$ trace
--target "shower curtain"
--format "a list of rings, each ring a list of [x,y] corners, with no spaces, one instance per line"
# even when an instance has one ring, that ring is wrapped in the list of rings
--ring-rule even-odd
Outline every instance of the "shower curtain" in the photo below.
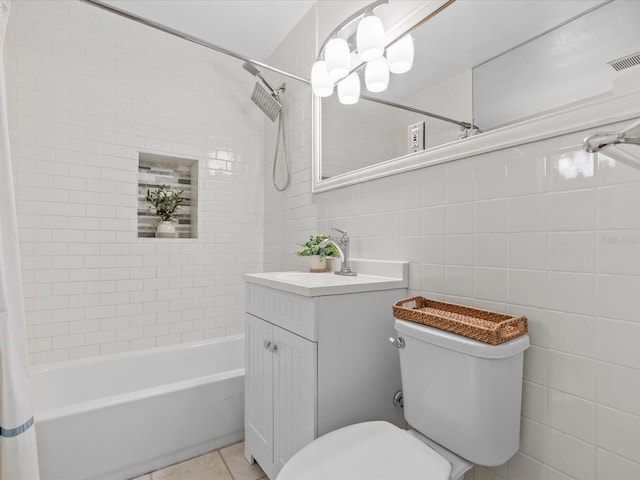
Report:
[[[33,425],[33,415],[31,389],[27,357],[26,334],[16,216],[10,152],[4,72],[4,57],[3,48],[10,7],[9,0],[0,0],[0,480],[38,480],[39,476],[35,429]]]

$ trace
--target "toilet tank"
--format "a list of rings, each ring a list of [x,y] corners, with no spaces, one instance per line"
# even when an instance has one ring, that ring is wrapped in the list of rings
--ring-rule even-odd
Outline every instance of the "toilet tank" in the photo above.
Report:
[[[398,336],[403,338],[405,346],[399,349],[401,369],[405,419],[415,430],[467,460],[479,465],[492,466],[503,464],[518,450],[521,406],[523,359],[524,351],[529,345],[529,337],[525,335],[499,345],[490,345],[451,333],[412,322],[395,319],[395,326]]]

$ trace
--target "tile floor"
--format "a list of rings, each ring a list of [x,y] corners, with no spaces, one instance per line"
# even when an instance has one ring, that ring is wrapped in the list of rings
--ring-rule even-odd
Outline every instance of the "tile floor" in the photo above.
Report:
[[[244,457],[244,441],[168,467],[139,477],[133,480],[269,480],[257,463],[253,465],[249,464]]]

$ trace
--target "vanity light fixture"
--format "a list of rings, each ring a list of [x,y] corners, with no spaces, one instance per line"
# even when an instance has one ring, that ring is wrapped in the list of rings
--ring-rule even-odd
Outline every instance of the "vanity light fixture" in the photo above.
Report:
[[[332,95],[334,84],[338,84],[339,101],[344,104],[352,104],[358,101],[360,94],[360,79],[357,70],[365,63],[364,77],[367,90],[371,92],[381,92],[387,89],[389,81],[389,72],[400,74],[409,71],[413,63],[414,50],[413,41],[409,33],[400,38],[387,40],[382,21],[373,13],[375,8],[390,1],[388,0],[377,0],[355,13],[336,28],[327,38],[320,48],[318,55],[311,72],[311,83],[314,94],[319,97],[326,97]],[[387,56],[383,56],[386,50]]]

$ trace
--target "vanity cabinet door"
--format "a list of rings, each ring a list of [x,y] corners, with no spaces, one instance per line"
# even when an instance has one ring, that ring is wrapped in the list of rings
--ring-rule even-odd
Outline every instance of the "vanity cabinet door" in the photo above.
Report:
[[[317,373],[317,343],[313,342],[256,317],[246,313],[245,418],[245,454],[249,461],[253,457],[272,480],[288,460],[299,450],[316,437]]]
[[[272,325],[249,314],[246,314],[245,355],[245,436],[252,455],[260,463],[273,458],[273,354],[266,346],[272,337]]]
[[[278,349],[274,353],[274,365],[273,369],[274,383],[274,462],[278,470],[301,448],[316,438],[317,361],[317,344],[281,328],[274,327],[274,342]]]

